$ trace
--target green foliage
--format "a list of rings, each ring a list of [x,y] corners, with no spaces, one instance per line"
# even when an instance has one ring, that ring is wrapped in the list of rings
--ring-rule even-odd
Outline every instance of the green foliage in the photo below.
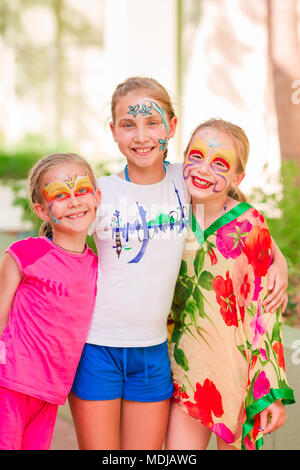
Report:
[[[297,290],[299,296],[300,280],[300,213],[299,209],[300,205],[300,167],[295,160],[283,160],[281,170],[282,195],[274,194],[269,195],[261,188],[255,188],[250,198],[255,203],[261,203],[267,206],[277,207],[281,214],[280,218],[271,217],[267,211],[264,213],[272,236],[278,246],[285,257],[287,261],[289,273],[289,287],[288,291],[289,297],[289,301],[287,313],[295,317],[298,306],[297,305]]]
[[[0,178],[2,182],[8,182],[26,179],[30,170],[37,160],[48,154],[65,151],[72,151],[67,143],[63,142],[55,145],[50,145],[46,140],[44,136],[39,134],[27,134],[15,145],[10,147],[5,146],[4,142],[0,141]]]

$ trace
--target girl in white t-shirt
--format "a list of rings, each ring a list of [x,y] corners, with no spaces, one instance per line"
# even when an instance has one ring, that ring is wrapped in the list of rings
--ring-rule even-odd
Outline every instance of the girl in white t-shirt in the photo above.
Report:
[[[187,228],[189,196],[183,179],[181,164],[169,164],[165,161],[168,141],[175,135],[177,121],[170,98],[165,88],[153,79],[134,77],[117,86],[112,99],[112,121],[110,125],[113,137],[128,162],[121,174],[98,178],[97,184],[102,194],[101,206],[92,229],[97,247],[99,259],[98,290],[94,314],[91,326],[69,399],[80,449],[161,449],[165,436],[168,419],[170,399],[173,393],[167,342],[167,318],[170,311],[174,288],[179,270]],[[286,280],[276,285],[269,300],[281,303],[285,296]],[[285,264],[277,250],[278,263],[275,267],[276,272]]]

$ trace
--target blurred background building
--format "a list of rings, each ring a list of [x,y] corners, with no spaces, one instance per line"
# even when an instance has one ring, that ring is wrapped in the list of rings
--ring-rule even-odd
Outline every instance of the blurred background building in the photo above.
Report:
[[[300,0],[151,0],[85,0],[0,0],[0,139],[7,145],[17,144],[28,134],[41,136],[49,143],[61,143],[95,161],[117,161],[120,157],[109,132],[110,98],[116,85],[128,76],[139,75],[152,76],[166,86],[174,102],[179,119],[179,126],[176,138],[171,143],[170,160],[181,161],[183,148],[193,128],[202,120],[216,116],[231,120],[243,126],[250,138],[251,151],[245,188],[265,182],[265,163],[271,173],[279,170],[281,158],[300,158],[300,107],[296,103],[300,98],[300,56],[299,52],[300,24]]]

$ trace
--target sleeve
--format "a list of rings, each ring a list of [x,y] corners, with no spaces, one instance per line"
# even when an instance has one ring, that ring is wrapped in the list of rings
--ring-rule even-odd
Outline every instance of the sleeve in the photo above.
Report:
[[[8,253],[12,256],[17,264],[22,275],[24,275],[26,267],[31,265],[35,263],[39,258],[43,256],[49,251],[50,247],[48,243],[41,237],[33,238],[35,237],[30,237],[23,240],[20,240],[12,244],[6,251]]]
[[[252,448],[257,449],[263,445],[263,435],[259,432],[259,413],[280,398],[284,404],[291,404],[295,402],[293,390],[288,385],[286,376],[282,335],[282,317],[280,307],[275,313],[266,312],[262,303],[267,294],[267,275],[271,260],[271,249],[272,243],[270,233],[262,215],[258,213],[245,241],[243,253],[253,271],[253,295],[251,301],[245,309],[244,326],[246,342],[247,355],[249,363],[248,370],[248,381],[245,402],[245,420],[243,428],[243,436],[242,449]]]
[[[12,256],[16,263],[22,275],[24,274],[24,270],[26,266],[26,259],[27,249],[26,244],[24,240],[20,240],[12,244],[6,251],[8,253]]]

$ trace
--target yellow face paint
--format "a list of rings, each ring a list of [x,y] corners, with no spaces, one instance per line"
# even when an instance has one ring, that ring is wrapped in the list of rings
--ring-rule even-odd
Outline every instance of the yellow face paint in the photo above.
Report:
[[[75,197],[83,196],[89,193],[93,193],[94,191],[89,175],[84,175],[86,176],[81,176],[72,178],[68,178],[68,180],[60,181],[55,181],[50,183],[43,188],[43,194],[45,198],[48,203],[56,201],[61,201],[71,197],[73,193]]]
[[[200,164],[203,159],[209,158],[212,165],[221,167],[222,162],[224,166],[223,170],[228,171],[233,167],[235,160],[235,154],[234,150],[227,150],[219,148],[222,144],[217,145],[215,143],[207,148],[199,136],[197,136],[189,150],[186,160],[194,164]],[[215,149],[218,148],[218,150],[214,151],[209,151],[209,149]]]

